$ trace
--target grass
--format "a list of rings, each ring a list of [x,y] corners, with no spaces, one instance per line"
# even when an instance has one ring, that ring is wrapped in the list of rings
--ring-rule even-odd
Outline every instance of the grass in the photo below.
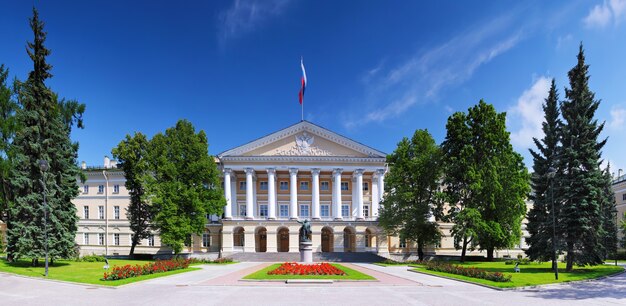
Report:
[[[331,264],[346,273],[346,275],[269,275],[266,273],[277,268],[282,264],[278,264],[274,264],[267,267],[258,271],[243,277],[243,279],[254,280],[277,280],[300,279],[321,279],[344,280],[377,280],[371,276],[349,268],[339,264]]]
[[[503,262],[467,262],[463,264],[456,262],[451,263],[467,267],[474,267],[486,270],[492,272],[499,272],[512,275],[511,282],[497,282],[481,279],[441,272],[437,272],[428,270],[422,265],[415,265],[413,270],[427,274],[444,276],[474,283],[482,284],[500,288],[509,288],[539,285],[593,279],[614,274],[623,271],[623,267],[617,266],[603,265],[575,268],[573,272],[565,272],[565,263],[559,263],[559,280],[555,280],[553,271],[550,262],[540,263],[532,263],[529,265],[520,265],[521,273],[513,273],[514,265],[507,265]]]
[[[104,275],[103,262],[79,262],[63,260],[57,260],[49,269],[48,279],[67,281],[87,284],[91,284],[109,286],[117,286],[140,281],[172,275],[200,269],[201,268],[190,268],[146,275],[113,281],[104,281],[100,280]],[[5,260],[0,260],[0,272],[4,272],[33,277],[44,278],[44,269],[43,264],[40,260],[40,267],[30,267],[30,260],[22,260],[14,263],[10,263]],[[115,266],[143,264],[150,262],[143,260],[117,260],[113,259],[109,261],[111,269]]]

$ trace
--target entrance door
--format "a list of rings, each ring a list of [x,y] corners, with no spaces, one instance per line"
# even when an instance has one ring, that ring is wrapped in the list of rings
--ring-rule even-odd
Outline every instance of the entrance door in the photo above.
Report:
[[[287,228],[283,228],[278,231],[277,237],[278,241],[278,252],[289,252],[289,231]]]
[[[322,231],[321,235],[322,247],[322,252],[331,252],[331,247],[333,242],[332,235],[333,235],[331,230],[327,228],[323,228]]]
[[[344,240],[344,252],[355,252],[355,235],[350,228],[346,228],[345,227],[343,236]]]
[[[256,238],[258,243],[257,244],[256,252],[266,252],[267,250],[267,231],[265,228],[261,228],[257,230],[257,236]]]

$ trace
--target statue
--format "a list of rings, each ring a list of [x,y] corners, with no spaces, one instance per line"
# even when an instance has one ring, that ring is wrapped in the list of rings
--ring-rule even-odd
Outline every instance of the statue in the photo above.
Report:
[[[300,229],[301,234],[300,239],[302,241],[311,241],[309,238],[312,232],[310,223],[306,218],[303,222],[295,220],[302,225]]]

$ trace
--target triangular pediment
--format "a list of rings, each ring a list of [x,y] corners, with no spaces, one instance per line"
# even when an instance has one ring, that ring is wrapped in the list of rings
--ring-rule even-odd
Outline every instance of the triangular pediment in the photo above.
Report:
[[[373,158],[385,158],[385,153],[379,151],[304,120],[303,121],[299,123],[246,144],[219,154],[219,157],[248,156],[313,156]]]

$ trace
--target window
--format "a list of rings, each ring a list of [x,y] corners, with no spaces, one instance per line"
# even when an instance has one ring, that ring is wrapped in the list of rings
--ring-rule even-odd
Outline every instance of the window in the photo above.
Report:
[[[289,190],[289,182],[286,181],[282,181],[278,184],[280,184],[280,190]]]
[[[119,192],[119,187],[121,186],[117,185],[114,185],[113,192],[114,194],[118,194]]]
[[[84,206],[83,211],[84,219],[89,219],[89,208],[88,206]]]
[[[364,204],[363,209],[363,214],[365,218],[368,218],[370,216],[369,213],[369,206],[365,206]]]
[[[622,200],[625,201],[626,201],[626,193],[622,195]]]
[[[307,181],[301,181],[300,184],[300,190],[309,190],[309,182]]]
[[[239,190],[246,190],[246,181],[240,181],[239,184]]]
[[[246,216],[246,205],[244,204],[240,204],[239,207],[239,216]]]
[[[83,238],[84,240],[83,244],[85,245],[89,245],[90,244],[89,239],[89,233],[84,233]]]
[[[261,181],[260,184],[260,190],[268,190],[268,182],[266,181]]]
[[[349,186],[348,182],[341,182],[341,190],[343,191],[347,191],[349,190]]]
[[[84,185],[83,188],[83,192],[84,194],[88,194],[89,192],[89,187],[88,185]]]
[[[400,240],[399,247],[401,248],[405,248],[407,247],[406,240],[405,238],[401,237]]]
[[[98,206],[98,215],[99,219],[104,219],[104,206]]]
[[[302,204],[301,206],[300,204],[300,217],[309,217],[310,207],[311,206]]]
[[[363,191],[369,191],[369,184],[368,182],[364,182],[363,185]]]
[[[327,181],[322,181],[320,186],[320,190],[324,191],[328,191],[329,189],[329,182]]]
[[[99,185],[98,188],[98,193],[100,194],[104,193],[104,185]]]
[[[114,206],[114,219],[115,219],[119,220],[120,218],[120,207],[118,206]]]
[[[326,204],[322,204],[320,207],[320,214],[322,218],[326,217],[330,217],[330,205]]]
[[[104,233],[99,233],[98,236],[98,245],[104,245]]]
[[[210,245],[210,234],[208,233],[203,233],[202,240],[202,247],[209,247]]]
[[[148,246],[153,246],[155,245],[154,236],[155,235],[150,235],[148,238]]]
[[[288,217],[289,215],[289,205],[283,204],[281,204],[279,208],[279,216],[282,217]]]
[[[116,233],[114,235],[114,245],[119,246],[120,244],[120,234]]]
[[[349,217],[350,215],[350,206],[346,204],[344,205],[342,205],[342,213],[341,213],[343,217]]]
[[[259,216],[262,217],[267,217],[268,215],[268,205],[266,204],[261,204],[259,207]]]

